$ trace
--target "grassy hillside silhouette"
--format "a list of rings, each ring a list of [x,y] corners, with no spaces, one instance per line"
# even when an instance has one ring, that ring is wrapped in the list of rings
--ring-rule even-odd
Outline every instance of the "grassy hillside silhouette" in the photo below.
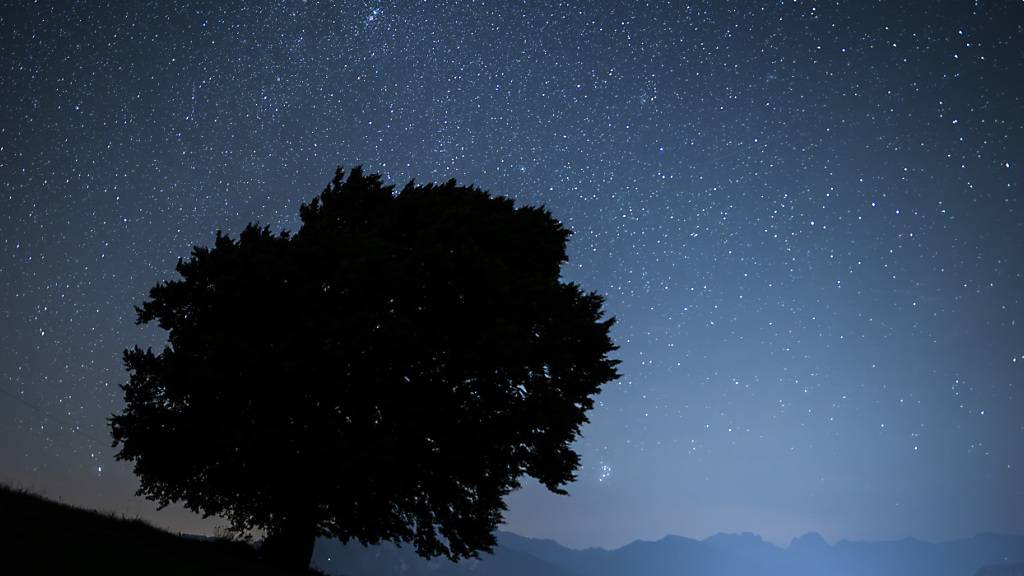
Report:
[[[0,574],[27,574],[174,575],[187,574],[196,576],[219,575],[281,576],[287,574],[313,575],[317,572],[288,572],[272,569],[261,564],[253,547],[245,543],[219,539],[202,539],[175,535],[151,526],[140,520],[130,520],[61,504],[27,492],[0,485],[0,542],[5,551],[0,568]]]

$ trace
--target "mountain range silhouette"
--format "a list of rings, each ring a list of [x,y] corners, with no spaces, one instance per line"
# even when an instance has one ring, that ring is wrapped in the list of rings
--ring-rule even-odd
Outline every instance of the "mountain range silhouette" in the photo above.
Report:
[[[350,576],[659,576],[665,575],[748,576],[1024,576],[1024,536],[992,534],[982,534],[969,538],[938,543],[925,542],[911,538],[895,541],[866,542],[843,540],[830,545],[821,535],[812,532],[793,539],[787,547],[779,547],[752,533],[718,534],[702,540],[672,536],[656,541],[636,541],[620,548],[609,550],[597,548],[578,550],[567,548],[551,540],[529,538],[502,531],[493,555],[482,554],[480,559],[453,563],[443,559],[426,560],[417,556],[412,549],[389,544],[369,547],[324,540],[317,543],[312,564],[328,574]]]

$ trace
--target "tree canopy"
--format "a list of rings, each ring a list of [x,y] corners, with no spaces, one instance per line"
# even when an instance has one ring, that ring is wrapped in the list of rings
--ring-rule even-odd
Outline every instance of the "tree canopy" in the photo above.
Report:
[[[294,235],[251,224],[235,239],[218,232],[212,247],[198,247],[176,266],[180,278],[155,285],[138,311],[137,323],[155,322],[168,333],[168,344],[159,353],[135,347],[123,353],[129,375],[123,411],[110,419],[118,459],[131,461],[141,482],[139,493],[162,504],[180,502],[193,511],[226,517],[237,531],[265,530],[267,555],[293,565],[308,565],[314,537],[322,535],[368,543],[390,541],[411,543],[421,555],[460,559],[491,549],[507,496],[527,474],[559,494],[580,465],[572,446],[602,385],[618,377],[602,296],[560,279],[570,232],[543,207],[515,207],[512,200],[454,183],[405,186],[400,192],[356,168],[346,177],[341,168],[322,193],[300,209],[301,227]]]

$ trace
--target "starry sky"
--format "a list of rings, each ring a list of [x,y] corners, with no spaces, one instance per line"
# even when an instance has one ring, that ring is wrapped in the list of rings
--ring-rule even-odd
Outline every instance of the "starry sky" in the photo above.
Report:
[[[336,167],[361,165],[397,184],[457,179],[527,204],[543,204],[574,231],[564,277],[606,294],[624,378],[606,387],[577,446],[584,463],[568,497],[553,496],[531,481],[509,498],[506,529],[579,547],[611,546],[673,534],[702,538],[719,531],[753,531],[779,544],[812,529],[830,539],[953,538],[985,531],[1024,533],[1024,216],[1021,175],[1024,158],[1024,5],[1019,1],[693,2],[469,0],[465,1],[225,2],[4,2],[0,25],[0,480],[70,502],[141,517],[176,530],[209,532],[226,523],[139,500],[130,466],[114,461],[106,418],[121,408],[122,350],[135,344],[162,346],[164,333],[134,324],[133,306],[195,245],[210,244],[218,228],[236,234],[249,221],[295,231],[299,204],[321,191]]]

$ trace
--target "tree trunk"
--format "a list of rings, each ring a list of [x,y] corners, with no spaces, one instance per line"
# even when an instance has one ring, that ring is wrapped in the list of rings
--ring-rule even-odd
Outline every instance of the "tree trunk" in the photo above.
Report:
[[[280,525],[269,530],[260,548],[260,554],[265,562],[279,568],[299,572],[308,570],[312,555],[317,534],[316,523],[299,516],[293,516],[284,520]]]

